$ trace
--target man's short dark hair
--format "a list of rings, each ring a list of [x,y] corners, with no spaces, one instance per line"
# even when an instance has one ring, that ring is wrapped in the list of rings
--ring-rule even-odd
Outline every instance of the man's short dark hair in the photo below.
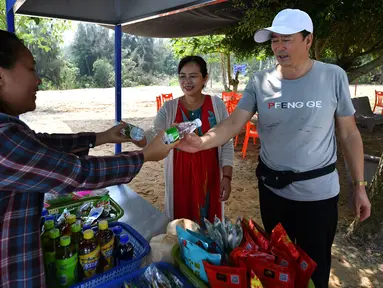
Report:
[[[303,40],[307,38],[307,36],[311,34],[312,33],[306,30],[304,30],[300,32],[303,37]]]
[[[15,64],[18,59],[20,52],[24,46],[22,42],[15,34],[2,30],[0,30],[0,67],[7,69],[11,69]]]

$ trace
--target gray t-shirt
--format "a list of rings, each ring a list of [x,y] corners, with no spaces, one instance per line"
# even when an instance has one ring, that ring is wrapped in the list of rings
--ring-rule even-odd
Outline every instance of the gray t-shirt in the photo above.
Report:
[[[249,82],[238,105],[238,108],[254,113],[258,112],[258,131],[261,144],[260,156],[263,162],[269,167],[275,170],[291,170],[297,172],[302,172],[324,167],[337,161],[336,149],[335,117],[352,116],[355,111],[351,99],[348,79],[344,70],[335,65],[314,61],[312,69],[302,78],[291,80],[281,79],[281,75],[276,68],[256,73]],[[282,189],[269,188],[278,195],[285,198],[298,201],[314,201],[328,199],[337,195],[340,191],[338,172],[334,172],[314,179],[294,182]]]

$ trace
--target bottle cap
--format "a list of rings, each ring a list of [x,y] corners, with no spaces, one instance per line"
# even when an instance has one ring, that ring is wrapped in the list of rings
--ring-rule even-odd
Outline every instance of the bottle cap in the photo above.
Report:
[[[52,220],[54,220],[54,215],[49,215],[45,216],[45,221]]]
[[[85,224],[82,229],[83,231],[87,231],[85,230],[91,229],[91,225],[87,224]]]
[[[68,236],[62,236],[60,239],[60,246],[66,247],[64,246],[69,246],[71,242],[71,238]]]
[[[193,121],[194,123],[197,127],[198,128],[202,126],[202,121],[198,118]]]
[[[69,214],[67,217],[67,223],[69,224],[73,224],[76,220],[76,216],[73,214]]]
[[[108,222],[105,220],[101,220],[100,222],[99,220],[98,226],[100,230],[104,230],[108,229]]]
[[[89,240],[93,238],[94,236],[94,231],[92,229],[88,229],[84,231],[83,236],[85,240]]]
[[[127,234],[122,234],[120,237],[120,242],[121,244],[125,244],[129,242],[129,235]]]
[[[50,239],[55,239],[59,237],[60,236],[60,232],[59,229],[55,228],[53,228],[53,229],[49,231],[49,235]]]
[[[48,220],[44,222],[44,227],[46,230],[50,230],[50,229],[54,228],[54,221],[52,220]]]
[[[74,223],[71,227],[71,231],[75,233],[79,232],[80,230],[81,232],[81,225],[78,223]]]
[[[118,235],[122,233],[122,229],[120,225],[116,225],[118,226],[113,227],[113,233],[116,235]]]
[[[48,215],[48,210],[45,208],[42,209],[42,213],[41,217],[43,217],[47,215]]]

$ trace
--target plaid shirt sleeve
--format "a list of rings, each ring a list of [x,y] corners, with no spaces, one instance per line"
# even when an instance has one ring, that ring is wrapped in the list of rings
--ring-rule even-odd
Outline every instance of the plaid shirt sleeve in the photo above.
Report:
[[[0,191],[40,192],[65,193],[71,192],[76,189],[95,189],[108,186],[130,182],[134,176],[138,173],[142,166],[144,158],[142,152],[134,152],[112,156],[98,157],[93,157],[89,156],[80,158],[72,154],[60,152],[45,145],[36,138],[34,133],[17,123],[8,122],[4,124],[0,124],[0,140],[2,144],[0,151]],[[75,143],[77,140],[60,140],[62,143],[66,141]]]
[[[35,135],[37,139],[47,146],[51,148],[56,150],[70,153],[75,150],[83,149],[81,152],[73,153],[79,156],[83,156],[88,155],[89,149],[95,147],[96,137],[96,133],[88,133],[66,134],[54,134],[40,133],[36,133]]]

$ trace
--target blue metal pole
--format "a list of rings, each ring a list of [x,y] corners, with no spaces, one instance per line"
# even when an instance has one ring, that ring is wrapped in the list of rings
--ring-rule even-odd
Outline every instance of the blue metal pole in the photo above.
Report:
[[[122,34],[121,25],[116,25],[115,28],[115,121],[117,122],[121,121],[122,117],[122,112],[121,114],[122,108],[121,93],[122,89],[121,80],[122,80],[121,73],[121,44]],[[121,144],[116,144],[115,147],[115,154],[121,153]]]
[[[15,33],[14,15],[13,10],[13,6],[16,1],[17,0],[6,0],[6,10],[7,26],[7,30],[10,32]]]

